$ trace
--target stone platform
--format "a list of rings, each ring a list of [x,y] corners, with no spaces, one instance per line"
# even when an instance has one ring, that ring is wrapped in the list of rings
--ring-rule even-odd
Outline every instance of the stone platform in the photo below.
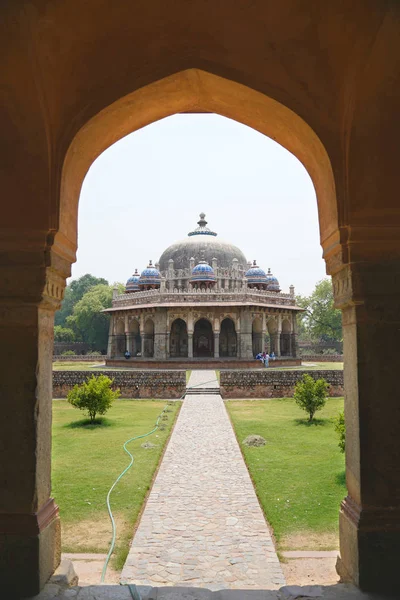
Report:
[[[261,361],[254,359],[250,360],[225,357],[215,358],[173,358],[166,360],[161,360],[149,358],[141,358],[135,357],[127,360],[123,358],[106,358],[105,365],[111,367],[139,369],[141,370],[150,369],[185,369],[189,370],[198,369],[215,369],[219,370],[224,369],[265,369],[264,365]],[[276,367],[285,366],[283,367],[301,366],[301,358],[282,357],[271,362],[270,365]]]

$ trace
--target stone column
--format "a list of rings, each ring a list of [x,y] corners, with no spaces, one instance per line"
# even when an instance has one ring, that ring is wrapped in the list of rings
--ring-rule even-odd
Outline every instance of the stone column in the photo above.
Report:
[[[398,593],[400,544],[400,459],[399,355],[398,332],[400,328],[400,260],[391,262],[389,258],[383,262],[347,266],[334,275],[335,305],[343,310],[346,447],[346,479],[348,494],[342,504],[340,512],[340,546],[341,560],[337,568],[341,576],[352,581],[369,592]]]
[[[50,496],[51,486],[52,361],[54,320],[54,312],[60,306],[66,278],[70,273],[69,264],[60,257],[55,257],[45,246],[45,238],[41,246],[35,250],[32,236],[30,250],[24,250],[22,243],[18,245],[18,251],[3,254],[0,261],[1,290],[0,315],[0,362],[3,366],[0,381],[1,410],[0,431],[1,458],[0,465],[0,579],[1,593],[8,598],[18,598],[37,594],[60,562],[60,523],[57,506]]]
[[[219,330],[218,332],[214,332],[214,358],[219,358]]]
[[[252,342],[252,326],[251,313],[246,309],[242,309],[240,316],[241,327],[240,338],[240,355],[242,359],[253,359]]]
[[[189,332],[188,330],[188,358],[193,358],[193,332]]]
[[[110,358],[114,358],[116,354],[115,336],[114,333],[114,316],[112,315],[110,320],[109,329],[108,343],[107,352],[107,357]]]
[[[275,337],[276,343],[275,341],[276,353],[277,357],[280,357],[281,355],[281,331],[279,328],[276,334],[275,333]]]

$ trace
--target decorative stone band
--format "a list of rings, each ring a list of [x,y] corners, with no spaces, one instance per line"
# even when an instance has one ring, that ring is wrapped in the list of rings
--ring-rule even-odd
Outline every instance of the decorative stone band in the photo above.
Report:
[[[59,516],[59,508],[51,497],[40,509],[37,513],[25,514],[18,513],[10,514],[0,513],[0,534],[7,535],[21,535],[31,537],[37,536],[42,531],[54,520]]]
[[[362,508],[348,495],[341,504],[341,510],[348,519],[357,526],[358,529],[364,531],[380,531],[384,530],[391,531],[400,531],[400,507],[370,507],[366,506]]]

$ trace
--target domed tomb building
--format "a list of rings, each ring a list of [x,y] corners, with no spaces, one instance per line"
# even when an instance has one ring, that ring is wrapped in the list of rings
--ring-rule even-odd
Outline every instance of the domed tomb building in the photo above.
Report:
[[[125,293],[118,295],[115,289],[112,308],[106,310],[111,316],[108,350],[108,362],[123,358],[127,349],[133,359],[150,359],[165,361],[176,359],[190,359],[203,360],[224,357],[234,359],[250,360],[265,350],[281,358],[296,356],[296,313],[301,310],[296,304],[293,285],[288,293],[282,293],[277,279],[270,270],[266,271],[254,262],[248,262],[242,251],[236,246],[219,238],[216,233],[208,228],[204,213],[200,213],[199,225],[182,240],[174,243],[163,252],[158,262],[153,266],[152,262],[140,273],[136,271],[127,281]]]

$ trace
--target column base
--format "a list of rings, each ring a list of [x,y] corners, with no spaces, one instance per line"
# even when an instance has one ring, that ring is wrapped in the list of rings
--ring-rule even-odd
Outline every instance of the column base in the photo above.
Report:
[[[342,581],[355,583],[362,591],[390,595],[398,593],[399,587],[400,526],[400,508],[371,508],[360,510],[360,507],[348,496],[342,504],[339,516],[340,542],[340,550],[341,556],[337,564],[337,571]]]
[[[58,508],[51,499],[36,515],[0,515],[0,579],[2,592],[7,593],[7,597],[14,598],[34,596],[40,591],[59,565],[61,560],[61,526],[58,514]]]

